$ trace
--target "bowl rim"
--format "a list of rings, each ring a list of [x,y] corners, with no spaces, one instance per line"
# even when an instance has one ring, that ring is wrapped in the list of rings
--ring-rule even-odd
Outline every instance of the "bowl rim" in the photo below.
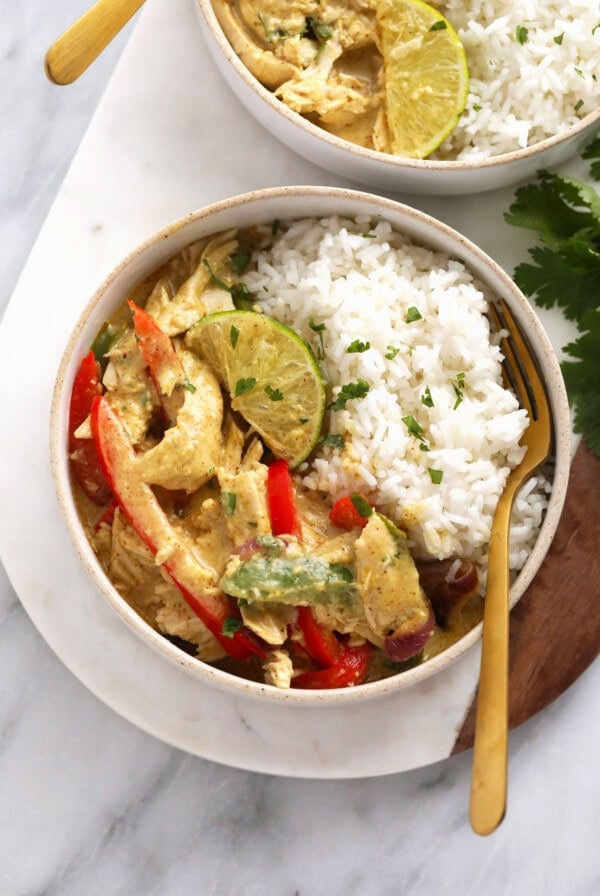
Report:
[[[588,130],[595,124],[600,125],[600,106],[569,127],[543,140],[519,149],[481,159],[463,160],[448,160],[414,159],[395,155],[364,147],[334,135],[314,124],[276,98],[250,71],[240,59],[227,38],[213,9],[212,0],[195,0],[197,8],[207,25],[223,56],[249,88],[276,113],[289,123],[301,129],[311,138],[323,142],[338,151],[347,152],[361,160],[381,166],[404,171],[438,172],[465,171],[497,168],[529,159],[563,144]]]
[[[170,661],[208,682],[235,694],[273,701],[314,707],[346,704],[390,694],[421,682],[438,673],[466,653],[481,640],[481,622],[451,646],[426,662],[402,673],[354,687],[318,691],[299,689],[284,690],[228,673],[185,653],[152,628],[121,596],[97,560],[75,507],[69,471],[67,441],[68,398],[72,385],[78,349],[88,351],[91,341],[80,347],[79,341],[96,309],[137,260],[196,223],[231,210],[256,204],[263,206],[292,198],[300,204],[324,198],[333,204],[337,201],[357,205],[354,211],[326,213],[355,216],[361,213],[360,205],[370,206],[386,220],[386,213],[405,219],[405,228],[390,220],[392,227],[419,244],[409,226],[424,228],[431,233],[431,249],[436,236],[452,243],[471,258],[464,263],[473,274],[475,261],[486,272],[475,274],[491,293],[498,294],[500,290],[490,284],[494,279],[501,287],[501,293],[517,316],[533,334],[538,362],[550,373],[552,387],[549,391],[553,415],[556,467],[548,507],[534,547],[510,590],[509,601],[510,610],[517,603],[537,572],[554,536],[566,495],[570,458],[571,436],[569,409],[563,379],[553,347],[535,312],[506,272],[477,245],[441,221],[404,203],[358,190],[334,187],[301,185],[269,188],[241,194],[209,204],[180,218],[157,231],[137,246],[114,267],[89,300],[74,326],[62,356],[53,389],[50,417],[50,451],[51,467],[58,503],[72,543],[92,581],[115,611],[142,640]],[[160,262],[146,263],[146,267],[136,278],[137,283],[154,270]],[[296,218],[316,216],[300,206]],[[206,236],[219,231],[218,227],[206,230]],[[435,246],[434,251],[451,253]],[[427,246],[426,237],[420,244]],[[115,309],[120,304],[113,299]]]

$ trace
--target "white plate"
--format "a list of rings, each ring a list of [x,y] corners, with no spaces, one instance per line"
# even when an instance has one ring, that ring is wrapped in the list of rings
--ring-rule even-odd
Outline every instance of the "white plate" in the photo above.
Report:
[[[335,179],[299,160],[238,109],[201,46],[192,5],[185,0],[148,4],[30,257],[0,328],[0,370],[2,421],[0,428],[0,554],[15,589],[37,629],[64,663],[93,693],[125,718],[164,741],[203,757],[245,769],[309,777],[357,777],[397,772],[447,758],[475,690],[479,650],[473,650],[437,677],[387,699],[326,710],[244,701],[204,685],[145,646],[114,613],[84,573],[59,514],[50,471],[47,431],[53,382],[66,341],[87,300],[117,261],[155,230],[198,206],[239,192],[282,183],[332,183]],[[421,206],[474,239],[510,272],[522,251],[523,236],[504,227],[501,215],[510,202],[511,190],[485,198],[485,215],[480,215],[480,199],[429,200]],[[563,344],[569,334],[559,313],[543,315],[554,345]],[[224,131],[227,135],[227,165],[220,165]],[[178,47],[176,66],[164,46]]]

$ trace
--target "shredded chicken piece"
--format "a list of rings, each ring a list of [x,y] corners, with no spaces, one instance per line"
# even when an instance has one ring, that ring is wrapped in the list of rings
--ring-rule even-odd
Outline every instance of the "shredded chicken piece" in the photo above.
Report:
[[[293,673],[293,665],[287,650],[273,650],[268,656],[268,661],[263,664],[264,679],[266,683],[282,689],[287,689],[290,687]]]
[[[223,402],[221,390],[216,378],[208,366],[188,350],[182,349],[180,355],[184,371],[191,388],[185,390],[184,402],[178,412],[175,426],[167,429],[161,441],[140,457],[138,464],[141,475],[146,482],[160,485],[170,489],[182,489],[190,493],[200,487],[214,475],[221,451],[221,427],[223,411]]]
[[[278,646],[282,645],[287,638],[288,625],[293,621],[296,612],[294,607],[282,604],[264,604],[245,602],[240,605],[241,614],[245,625],[261,638],[269,645]]]

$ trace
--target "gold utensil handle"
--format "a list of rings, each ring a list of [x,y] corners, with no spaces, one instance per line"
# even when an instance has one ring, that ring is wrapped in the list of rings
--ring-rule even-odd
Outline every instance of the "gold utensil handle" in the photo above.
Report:
[[[48,78],[55,83],[61,85],[72,83],[82,74],[143,4],[146,0],[99,0],[95,4],[55,41],[48,51],[45,58],[45,70]]]
[[[509,590],[508,530],[512,500],[506,492],[496,510],[491,536],[483,625],[481,663],[477,703],[470,804],[470,819],[473,830],[482,836],[492,833],[503,819],[506,807],[508,718],[508,650],[509,628],[508,594]]]

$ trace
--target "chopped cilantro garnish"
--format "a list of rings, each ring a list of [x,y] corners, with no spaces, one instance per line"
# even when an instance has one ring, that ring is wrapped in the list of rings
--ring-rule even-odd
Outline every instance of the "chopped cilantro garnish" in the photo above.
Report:
[[[386,355],[385,353],[385,358],[391,360],[395,358],[400,352],[400,348],[395,347],[391,345],[388,345]]]
[[[207,259],[203,259],[203,263],[210,275],[212,283],[219,288],[230,293],[234,306],[239,310],[251,310],[254,303],[254,299],[246,284],[242,282],[230,285],[225,282],[214,273],[210,264]]]
[[[373,239],[376,238],[376,234],[372,231],[368,231],[368,232],[363,233],[363,238]]]
[[[302,424],[306,424],[308,421],[309,423],[309,418],[306,418],[304,417],[299,419],[299,423]]]
[[[257,382],[256,378],[252,377],[242,378],[237,381],[235,388],[235,397],[240,396],[253,389]]]
[[[585,100],[581,99],[575,104],[574,109],[575,110],[573,111],[578,112],[580,108],[584,105],[584,101]]]
[[[553,37],[553,41],[558,45],[562,45],[564,37],[564,32],[562,32],[562,33]]]
[[[456,374],[456,383],[451,385],[455,394],[456,400],[453,407],[455,411],[462,402],[464,398],[463,388],[466,374],[463,372]]]
[[[356,382],[352,382],[342,385],[341,389],[337,397],[330,405],[335,411],[339,411],[345,407],[348,400],[365,397],[370,388],[369,384],[364,380],[359,378]]]
[[[203,259],[203,263],[210,275],[213,284],[224,291],[231,292],[231,287],[216,275],[213,271],[208,259]]]
[[[189,379],[186,378],[183,384],[184,388],[191,393],[195,393],[197,390],[196,386],[192,383],[191,383]]]
[[[349,497],[354,507],[361,517],[367,518],[371,516],[374,510],[368,500],[358,493],[354,493]]]
[[[325,329],[325,323],[315,324],[311,317],[309,320],[309,325],[310,329],[317,333],[320,341],[320,352],[319,359],[323,359],[325,356],[323,336],[322,334]]]
[[[228,616],[223,620],[222,633],[225,637],[232,638],[241,629],[243,624],[241,620],[233,616]]]
[[[408,308],[405,320],[408,324],[422,319],[422,316],[419,310],[416,306],[412,306]]]
[[[252,293],[248,289],[247,285],[243,282],[240,282],[233,285],[230,289],[230,291],[233,303],[236,309],[241,310],[252,310],[254,303],[254,298]]]
[[[365,343],[358,339],[357,339],[350,343],[346,350],[346,353],[362,353],[366,351],[370,348],[370,343],[368,342]]]
[[[419,446],[420,450],[424,452],[428,452],[430,451],[430,447],[424,442],[421,442]]]
[[[341,435],[337,434],[329,434],[319,439],[320,443],[324,446],[329,446],[335,449],[343,450],[345,443],[344,439]]]
[[[229,261],[232,268],[237,275],[242,275],[248,266],[252,257],[250,253],[242,252],[237,253],[232,253],[230,256]]]
[[[309,15],[305,21],[305,29],[303,33],[303,36],[316,40],[319,44],[323,44],[334,35],[330,26]]]
[[[264,31],[266,41],[269,43],[273,42],[273,33],[271,30],[268,18],[262,12],[258,12],[258,17]]]
[[[435,469],[428,468],[429,475],[432,483],[435,484],[440,484],[442,480],[443,476],[443,471]]]
[[[472,107],[475,112],[477,112],[481,111],[482,107],[482,106],[478,104],[474,104],[473,107]]]
[[[256,521],[248,520],[247,523],[247,525],[253,528],[258,528],[258,524]]]
[[[429,31],[434,32],[447,29],[447,24],[445,20],[441,19],[436,22],[430,27]]]
[[[278,219],[274,219],[272,223],[271,230],[271,234],[276,236],[279,231],[280,227],[280,220]]]
[[[236,506],[237,501],[237,497],[235,493],[231,492],[222,492],[221,497],[221,504],[223,509],[226,514],[230,516],[234,513]]]
[[[576,67],[574,67],[574,71],[581,77],[584,77],[583,72],[580,68]]]
[[[230,329],[230,341],[233,348],[236,347],[239,335],[239,329],[233,325],[232,325]]]
[[[524,26],[518,25],[516,29],[516,38],[519,44],[524,45],[528,38],[528,29]]]
[[[417,437],[421,437],[424,431],[420,425],[413,416],[409,415],[401,418],[402,421],[406,426],[410,434]]]
[[[268,383],[264,388],[264,390],[268,396],[272,401],[280,401],[284,399],[284,394],[278,389],[273,387]]]
[[[522,263],[516,269],[514,278],[518,286],[539,305],[546,308],[560,306],[567,318],[578,323],[579,337],[563,349],[570,359],[561,364],[571,404],[575,411],[574,429],[586,435],[588,447],[600,456],[600,353],[598,349],[600,341],[600,195],[593,187],[572,178],[541,171],[536,182],[522,187],[516,191],[514,201],[505,217],[510,224],[536,231],[541,243],[528,251],[534,264]],[[600,157],[600,137],[585,149],[584,158]],[[600,177],[600,164],[594,173]]]
[[[421,403],[425,406],[430,407],[434,407],[434,402],[430,390],[430,386],[427,386],[424,391],[423,395],[421,397]]]

